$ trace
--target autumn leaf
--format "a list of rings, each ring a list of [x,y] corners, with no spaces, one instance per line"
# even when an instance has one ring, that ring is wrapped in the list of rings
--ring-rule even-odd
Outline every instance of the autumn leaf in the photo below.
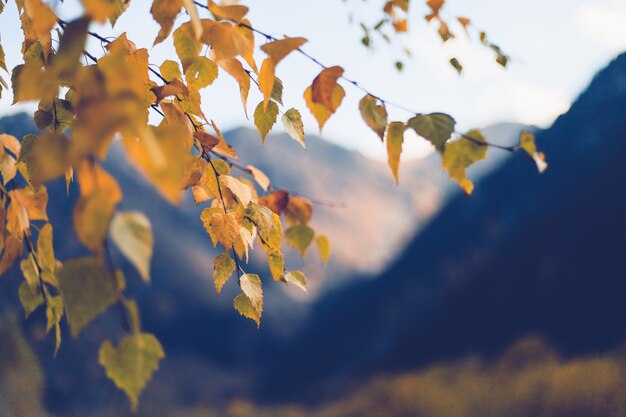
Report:
[[[388,157],[388,164],[394,177],[396,184],[398,184],[399,178],[399,172],[400,158],[402,151],[402,147],[404,139],[404,133],[407,127],[403,122],[391,122],[387,128],[386,137],[386,141]]]
[[[174,25],[174,20],[179,13],[182,7],[182,0],[154,0],[150,9],[150,12],[155,20],[160,26],[159,32],[154,42],[155,45],[165,40],[171,32]]]
[[[270,186],[270,180],[264,172],[257,168],[251,165],[247,165],[246,168],[250,174],[260,187],[266,192]]]
[[[331,250],[330,241],[326,235],[318,235],[316,238],[316,242],[320,255],[320,257],[324,263],[327,263],[330,258]]]
[[[68,319],[72,336],[76,338],[83,328],[103,313],[112,304],[116,301],[124,286],[124,282],[118,282],[113,274],[107,270],[102,260],[91,257],[86,257],[67,260],[58,273],[59,290],[68,314]]]
[[[429,114],[421,114],[414,117],[408,121],[408,126],[414,130],[417,134],[430,142],[435,147],[438,152],[443,153],[446,142],[450,139],[451,135],[454,131],[455,121],[451,116],[443,113],[433,113]]]
[[[263,102],[259,103],[255,110],[254,115],[254,121],[257,128],[262,138],[262,142],[264,143],[266,137],[269,132],[272,128],[276,121],[279,111],[278,105],[274,102],[270,100],[268,103],[267,108],[264,108]]]
[[[534,161],[537,167],[539,172],[542,173],[548,168],[548,164],[545,160],[545,156],[542,152],[538,152],[535,141],[535,136],[533,133],[526,131],[522,131],[520,134],[519,143],[519,147],[527,153]]]
[[[209,1],[209,9],[214,16],[219,19],[224,19],[234,21],[240,23],[248,12],[248,7],[240,5],[223,5],[219,6],[213,1]]]
[[[303,197],[293,196],[289,198],[288,204],[285,211],[285,216],[288,224],[292,225],[303,224],[307,224],[311,221],[313,208],[311,202],[307,199]]]
[[[302,147],[306,149],[304,128],[300,112],[296,108],[291,108],[285,112],[281,119],[284,127],[289,136],[298,142]]]
[[[262,311],[259,312],[254,306],[250,299],[244,294],[239,294],[234,300],[233,304],[236,311],[240,313],[244,317],[254,320],[258,327],[260,327],[260,322]]]
[[[239,283],[244,295],[248,298],[252,306],[260,317],[263,310],[263,294],[261,280],[259,276],[254,274],[243,274],[240,278]]]
[[[286,272],[283,278],[287,284],[292,284],[300,288],[306,293],[307,292],[307,282],[305,274],[301,271],[293,271],[291,272]]]
[[[328,120],[335,112],[341,104],[345,95],[344,89],[337,83],[332,90],[331,99],[332,108],[329,108],[321,104],[313,101],[312,92],[312,87],[308,87],[305,91],[303,96],[307,105],[307,106],[318,123],[321,132],[325,124]]]
[[[285,236],[289,244],[300,253],[303,259],[314,238],[315,234],[314,230],[310,227],[304,224],[300,224],[291,227],[285,231]]]
[[[208,19],[202,19],[201,23],[203,30],[200,40],[205,44],[212,48],[212,53],[216,61],[243,56],[251,50],[253,45],[250,43],[249,39],[240,32],[235,25],[225,22],[218,22]]]
[[[126,212],[117,212],[111,221],[110,230],[111,238],[120,251],[135,267],[144,281],[148,282],[150,278],[150,263],[153,251],[153,237],[152,228],[149,220],[143,213],[136,211],[128,211]]]
[[[24,5],[26,13],[32,24],[32,28],[36,34],[40,43],[42,45],[44,57],[47,61],[51,46],[51,37],[50,32],[57,23],[57,17],[50,7],[41,0],[24,0]]]
[[[33,294],[29,286],[25,281],[20,286],[18,292],[20,302],[23,308],[25,313],[25,317],[28,318],[38,307],[44,303],[43,295],[38,291]]]
[[[105,238],[109,230],[109,226],[117,205],[122,199],[121,189],[113,177],[97,165],[85,161],[80,167],[78,173],[78,180],[81,192],[81,196],[75,204],[73,212],[73,220],[76,236],[83,245],[96,254],[102,253]]]
[[[218,67],[213,61],[206,57],[198,56],[185,71],[185,77],[188,88],[192,91],[198,91],[213,83],[218,78]]]
[[[224,213],[219,211],[216,213],[212,213],[210,217],[205,221],[203,221],[205,229],[206,229],[210,236],[215,247],[220,242],[226,250],[230,249],[240,237],[239,234],[239,225],[235,216],[233,213]]]
[[[307,42],[307,39],[300,37],[286,37],[286,38],[277,40],[270,42],[264,44],[261,48],[271,59],[275,65],[276,65],[292,52],[298,49]]]
[[[289,193],[284,190],[279,190],[277,191],[262,197],[257,200],[259,204],[269,208],[275,213],[279,215],[282,214],[287,207],[289,202]]]
[[[245,184],[241,181],[231,176],[227,175],[220,175],[218,179],[221,185],[231,191],[232,193],[243,206],[245,207],[249,204],[252,199],[252,194],[250,188]]]
[[[383,140],[387,124],[387,112],[384,104],[378,105],[377,103],[377,99],[368,94],[362,98],[359,103],[359,109],[362,117],[366,124],[380,137],[381,141]]]
[[[195,61],[199,54],[202,46],[196,41],[193,29],[190,23],[185,23],[173,32],[173,40],[177,56],[178,56],[184,71]],[[168,0],[163,0],[164,2],[168,2]]]
[[[336,108],[334,99],[333,99],[335,87],[338,85],[337,82],[344,72],[343,68],[335,65],[334,67],[326,68],[320,72],[320,73],[313,81],[311,88],[311,94],[312,102],[323,105],[327,110],[334,111]]]
[[[474,163],[486,158],[487,150],[486,142],[480,131],[473,130],[454,142],[450,143],[446,145],[442,160],[443,167],[448,173],[451,179],[455,180],[466,193],[469,196],[472,192],[474,187],[472,182],[466,176],[466,169]]]
[[[247,101],[249,93],[250,87],[250,78],[240,61],[234,58],[225,59],[218,62],[218,65],[228,73],[231,77],[235,79],[239,86],[241,99],[244,110],[247,117]]]
[[[119,389],[123,390],[131,401],[132,410],[137,411],[139,397],[154,373],[158,368],[160,360],[166,355],[161,345],[154,335],[146,333],[135,333],[125,336],[115,347],[108,339],[101,345],[98,356],[100,365],[105,369],[107,377],[111,379]]]
[[[232,258],[228,255],[229,254],[225,252],[215,257],[214,262],[213,277],[216,290],[217,294],[219,295],[223,287],[232,274],[235,272],[236,265]]]
[[[282,277],[284,272],[284,256],[279,250],[275,250],[267,253],[268,260],[268,265],[272,276],[275,281],[279,281]]]

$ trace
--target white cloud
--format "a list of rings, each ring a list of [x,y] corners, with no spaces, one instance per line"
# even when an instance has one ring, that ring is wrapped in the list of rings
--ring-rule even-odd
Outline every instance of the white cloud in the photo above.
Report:
[[[626,3],[621,0],[613,0],[608,2],[584,5],[579,8],[575,18],[577,29],[586,37],[597,42],[614,53],[618,53],[626,50]]]

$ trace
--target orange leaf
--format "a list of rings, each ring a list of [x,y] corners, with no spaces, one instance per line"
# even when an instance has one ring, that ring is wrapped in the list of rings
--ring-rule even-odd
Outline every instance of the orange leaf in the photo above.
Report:
[[[287,37],[287,38],[278,40],[264,44],[261,48],[274,62],[276,65],[290,53],[293,51],[298,49],[307,42],[307,39],[300,37],[291,38]]]
[[[340,66],[334,66],[333,67],[327,68],[321,71],[319,75],[315,78],[312,84],[312,101],[324,106],[333,112],[336,108],[333,104],[333,94],[338,80],[342,75],[344,71]]]

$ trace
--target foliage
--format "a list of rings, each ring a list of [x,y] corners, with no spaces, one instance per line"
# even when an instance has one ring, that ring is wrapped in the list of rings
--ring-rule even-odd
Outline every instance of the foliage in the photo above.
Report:
[[[297,53],[319,65],[322,69],[302,95],[320,130],[340,107],[347,93],[341,83],[351,85],[365,93],[357,109],[377,138],[387,143],[390,168],[397,183],[405,130],[412,129],[443,155],[443,166],[469,195],[473,186],[465,176],[465,168],[486,156],[489,145],[477,131],[466,135],[455,132],[453,117],[442,113],[412,113],[408,120],[388,122],[387,106],[392,105],[345,76],[343,67],[325,66],[302,50],[308,40],[298,37],[277,38],[255,28],[247,18],[248,8],[235,2],[196,2],[189,0],[153,0],[150,13],[160,27],[153,43],[172,41],[178,58],[150,63],[148,49],[138,47],[123,33],[111,40],[89,30],[96,23],[114,25],[130,4],[128,0],[82,0],[85,14],[69,22],[59,19],[50,5],[42,0],[16,0],[24,36],[22,46],[23,62],[12,69],[10,77],[14,103],[37,100],[39,106],[33,117],[41,133],[19,139],[5,134],[0,135],[0,250],[0,274],[19,261],[25,279],[18,294],[27,316],[40,306],[46,310],[48,332],[55,328],[56,350],[61,345],[61,321],[65,317],[73,337],[114,304],[118,304],[128,318],[128,334],[115,344],[105,340],[100,350],[100,363],[116,385],[127,393],[135,409],[141,392],[165,354],[156,337],[141,330],[136,304],[124,297],[125,277],[109,257],[111,240],[135,268],[144,282],[149,282],[153,240],[152,227],[143,213],[118,211],[123,195],[117,180],[101,165],[114,141],[122,147],[128,159],[171,204],[181,203],[183,190],[191,189],[195,202],[205,206],[200,219],[215,246],[222,251],[215,259],[213,275],[217,294],[235,273],[242,292],[234,299],[234,309],[260,326],[263,309],[262,278],[243,269],[255,241],[266,252],[272,279],[307,290],[307,281],[303,271],[288,271],[282,250],[283,239],[304,257],[314,241],[324,262],[330,258],[330,242],[311,227],[313,207],[311,200],[275,186],[259,168],[239,163],[237,153],[227,142],[215,121],[204,114],[200,93],[221,74],[231,76],[239,86],[244,112],[248,112],[248,96],[252,83],[262,92],[263,100],[254,107],[253,120],[264,142],[280,116],[286,132],[304,148],[305,136],[300,110],[284,106],[282,98],[283,83],[276,75],[280,62]],[[92,255],[63,261],[54,258],[53,231],[47,216],[48,195],[45,183],[64,177],[68,191],[77,184],[81,194],[73,209],[73,222],[77,238]],[[408,0],[395,0],[384,3],[384,19],[373,28],[381,32],[389,23],[398,34],[408,31]],[[443,0],[429,0],[427,21],[437,22],[444,42],[454,36],[442,14]],[[503,149],[513,153],[522,148],[544,170],[544,155],[537,151],[532,134],[525,132],[518,146]],[[100,40],[104,53],[98,58],[85,48],[89,37]],[[509,59],[480,32],[481,41],[497,52],[498,62],[505,66]],[[162,117],[158,125],[149,124],[150,111]],[[468,18],[456,19],[465,30],[472,26]],[[8,71],[0,44],[0,70]],[[0,78],[0,93],[9,87],[4,78]],[[267,43],[255,48],[256,37],[263,37]],[[257,60],[259,51],[264,55],[259,66]]]

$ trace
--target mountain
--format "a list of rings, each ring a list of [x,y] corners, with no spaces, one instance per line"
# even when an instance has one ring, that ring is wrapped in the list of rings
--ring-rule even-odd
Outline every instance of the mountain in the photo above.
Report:
[[[626,194],[622,190],[626,177],[626,116],[626,53],[600,72],[567,113],[556,120],[551,128],[536,135],[538,145],[548,156],[550,167],[541,177],[525,158],[513,158],[481,181],[471,199],[457,194],[407,247],[403,254],[375,281],[354,280],[321,300],[314,306],[309,324],[284,349],[272,353],[281,359],[267,362],[267,368],[260,374],[261,388],[257,398],[317,399],[336,396],[374,374],[411,369],[436,361],[453,359],[472,353],[494,356],[523,335],[539,334],[567,357],[592,354],[615,348],[626,341],[626,278],[626,266],[622,260],[626,227]]]
[[[152,282],[147,288],[119,253],[113,252],[115,262],[127,271],[130,295],[139,300],[145,328],[159,335],[168,353],[168,360],[163,363],[162,375],[179,375],[181,369],[207,369],[207,373],[233,380],[214,387],[213,396],[238,392],[245,380],[244,366],[256,371],[254,357],[240,358],[249,351],[248,346],[272,346],[280,340],[287,340],[304,321],[314,296],[307,299],[291,299],[279,285],[266,285],[266,306],[262,333],[232,310],[232,300],[236,292],[235,284],[228,286],[221,297],[216,297],[210,279],[214,249],[199,220],[200,207],[195,207],[189,195],[181,207],[169,205],[125,159],[121,148],[113,146],[105,166],[118,180],[124,192],[123,210],[141,210],[151,219],[155,235],[155,249],[152,266]],[[228,141],[236,147],[242,161],[263,169],[278,185],[319,200],[346,203],[346,208],[315,207],[314,225],[320,232],[329,234],[333,247],[333,256],[328,269],[323,269],[314,254],[309,255],[305,265],[313,288],[325,287],[318,297],[358,272],[368,271],[370,277],[388,262],[419,225],[435,212],[453,186],[442,172],[438,156],[405,163],[402,172],[403,182],[400,187],[394,186],[386,166],[312,136],[307,136],[307,152],[285,135],[270,136],[263,150],[257,133],[246,128],[225,133]],[[65,342],[57,358],[50,359],[51,341],[43,336],[41,311],[26,322],[26,331],[43,361],[46,377],[48,404],[54,412],[66,413],[106,402],[109,395],[117,398],[121,407],[125,407],[124,400],[104,376],[97,364],[97,347],[104,338],[118,338],[120,330],[118,312],[112,309],[74,342],[64,333]],[[48,185],[50,195],[49,216],[55,230],[55,252],[61,260],[87,253],[73,236],[71,212],[77,197],[76,186],[66,195],[64,181],[56,181]],[[0,282],[0,311],[18,311],[16,292],[21,279],[17,267],[10,276]],[[36,131],[29,115],[17,114],[0,119],[0,131],[20,136]],[[491,140],[511,143],[522,126],[510,124],[485,129]],[[204,375],[192,374],[179,389],[189,396],[207,387]],[[84,381],[98,379],[97,390],[86,389]],[[250,268],[264,270],[264,263],[255,258]],[[487,164],[493,167],[503,160],[495,156]]]

